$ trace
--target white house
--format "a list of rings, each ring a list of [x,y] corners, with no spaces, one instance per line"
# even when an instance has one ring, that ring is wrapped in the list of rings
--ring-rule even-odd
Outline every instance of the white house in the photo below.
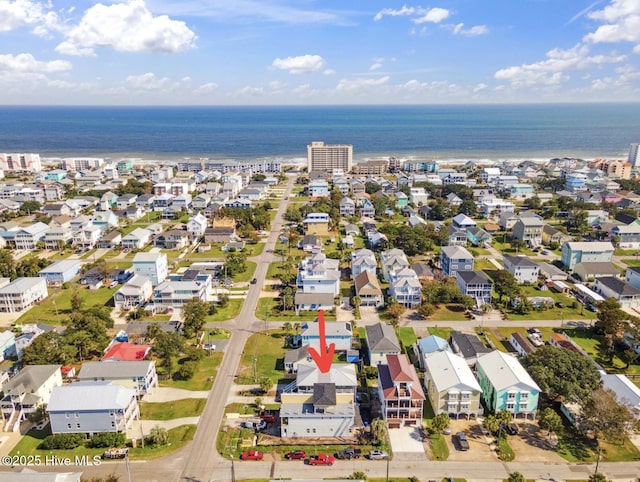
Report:
[[[533,284],[537,282],[540,272],[540,268],[536,263],[526,256],[513,256],[505,255],[503,258],[504,264],[504,268],[515,277],[519,284]]]
[[[134,308],[139,306],[153,297],[153,289],[151,281],[147,276],[137,275],[132,276],[113,296],[115,306],[119,308]]]
[[[47,284],[44,278],[23,278],[16,279],[10,283],[0,288],[0,312],[9,313],[17,313],[25,310],[45,299],[48,295]]]
[[[202,213],[197,213],[196,215],[191,217],[187,223],[187,231],[194,237],[203,236],[205,231],[208,226],[208,220]]]
[[[126,249],[141,249],[145,247],[150,241],[151,237],[151,232],[144,228],[135,228],[135,229],[123,237],[122,236],[121,246]]]
[[[158,252],[142,252],[135,255],[133,261],[133,268],[134,274],[145,276],[150,279],[153,286],[156,286],[166,279],[168,272],[168,263],[166,254]]]
[[[335,296],[338,296],[340,291],[340,278],[339,261],[327,258],[323,253],[319,252],[308,258],[301,261],[296,283],[299,292],[308,293],[331,293]]]

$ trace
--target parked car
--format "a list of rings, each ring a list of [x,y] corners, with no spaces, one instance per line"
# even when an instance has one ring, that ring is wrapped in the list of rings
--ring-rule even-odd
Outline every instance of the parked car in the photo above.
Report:
[[[217,345],[209,343],[204,343],[206,344],[203,344],[202,348],[205,350],[211,351],[215,351]]]
[[[465,451],[469,450],[470,446],[466,435],[464,432],[459,432],[454,435],[454,439],[457,443],[458,450]]]
[[[249,450],[251,451],[244,452],[241,454],[240,459],[243,460],[262,460],[264,455],[262,451]]]
[[[118,282],[116,281],[114,281],[110,283],[109,286],[110,289],[114,289],[118,284]]]
[[[361,455],[361,450],[359,449],[352,448],[348,448],[338,452],[335,456],[338,459],[345,460],[358,459]]]
[[[125,458],[128,454],[128,448],[112,448],[105,451],[102,456],[103,459],[121,459]]]
[[[257,279],[255,278],[253,278],[250,283],[252,284],[256,284],[257,283]]]
[[[308,464],[311,465],[326,465],[330,466],[334,464],[335,459],[334,457],[326,454],[320,454],[314,457],[310,457],[308,460]]]
[[[371,450],[369,454],[369,459],[372,460],[376,460],[387,459],[389,456],[387,452],[378,450]]]
[[[556,302],[556,306],[559,308],[564,308],[565,306],[566,305],[562,302]]]
[[[517,435],[519,432],[519,430],[516,424],[512,423],[511,423],[507,425],[506,430],[508,434],[513,435]]]
[[[264,414],[260,416],[261,419],[267,423],[274,423],[276,420],[276,416],[272,414]]]
[[[301,459],[305,459],[306,455],[305,451],[301,450],[296,450],[290,452],[285,455],[286,458],[290,460]]]

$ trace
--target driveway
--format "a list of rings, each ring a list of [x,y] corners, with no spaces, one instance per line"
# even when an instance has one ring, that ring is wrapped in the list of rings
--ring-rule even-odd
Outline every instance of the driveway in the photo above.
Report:
[[[367,307],[360,306],[361,320],[357,323],[362,326],[366,325],[370,325],[378,323],[381,321],[377,310],[375,307],[365,306]]]
[[[401,428],[388,430],[389,437],[393,453],[394,460],[426,460],[425,449],[422,440],[421,429],[418,427],[403,427]]]
[[[451,420],[450,426],[452,434],[444,436],[448,446],[450,454],[447,461],[480,461],[484,462],[498,460],[491,448],[491,443],[493,439],[484,435],[480,421],[459,419],[461,420]],[[453,441],[453,436],[460,431],[466,432],[470,447],[468,451],[459,451]]]

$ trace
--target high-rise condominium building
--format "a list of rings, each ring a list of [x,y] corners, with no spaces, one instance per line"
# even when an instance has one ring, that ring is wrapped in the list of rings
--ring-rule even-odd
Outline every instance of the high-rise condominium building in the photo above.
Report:
[[[638,157],[640,146],[640,144],[636,143],[632,143],[631,145],[630,143],[630,150],[628,160],[633,166],[634,167],[636,167],[638,161]]]
[[[326,171],[330,172],[334,169],[343,169],[344,173],[352,171],[353,153],[353,145],[326,145],[322,142],[315,141],[307,146],[308,154],[308,168],[309,172],[314,171]]]

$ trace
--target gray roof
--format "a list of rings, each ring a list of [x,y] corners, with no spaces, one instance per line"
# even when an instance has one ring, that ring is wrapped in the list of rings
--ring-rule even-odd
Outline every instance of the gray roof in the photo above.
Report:
[[[292,364],[299,361],[309,358],[308,350],[308,346],[302,346],[302,347],[290,350],[285,353],[284,360],[284,364]]]
[[[80,260],[66,259],[57,261],[46,267],[40,270],[40,274],[45,273],[55,273],[64,272],[68,270],[73,269],[80,266]]]
[[[460,277],[464,281],[466,285],[473,284],[473,285],[482,284],[493,284],[492,280],[482,271],[457,271],[456,275]]]
[[[112,379],[117,378],[123,378],[142,377],[146,376],[150,369],[151,365],[156,365],[154,361],[145,361],[123,361],[115,362],[111,361],[99,362],[87,362],[83,364],[77,377],[80,380],[88,380],[96,378]]]
[[[533,261],[529,258],[525,256],[514,256],[504,255],[503,257],[505,261],[508,261],[511,265],[515,266],[524,267],[536,267],[539,265]]]
[[[365,326],[367,343],[370,351],[377,352],[400,353],[401,349],[400,343],[392,326],[388,325],[385,323],[375,323],[377,324]]]
[[[29,365],[24,368],[12,379],[3,386],[3,390],[5,394],[9,392],[16,387],[22,385],[28,392],[37,390],[40,387],[53,375],[60,370],[60,365]]]
[[[24,277],[16,279],[9,284],[0,288],[0,294],[21,294],[31,289],[35,286],[42,283],[46,284],[45,278],[35,277]]]
[[[466,248],[458,246],[445,246],[441,248],[441,253],[445,254],[448,258],[453,259],[473,259],[473,256]]]
[[[314,406],[329,406],[336,405],[337,401],[336,392],[336,388],[335,384],[331,383],[315,383],[313,391],[313,402]]]
[[[486,347],[477,336],[456,331],[452,331],[450,336],[452,341],[456,344],[460,352],[464,358],[469,358],[477,356],[478,354],[489,353],[493,350]]]
[[[574,267],[574,272],[583,270],[587,275],[592,274],[600,274],[598,275],[606,274],[610,274],[616,276],[620,274],[620,270],[614,264],[610,262],[583,262],[577,263]]]
[[[55,387],[52,391],[49,403],[47,408],[49,412],[95,411],[96,410],[101,411],[113,409],[125,409],[129,404],[136,394],[135,390],[126,388],[120,385],[114,384],[110,382],[79,382],[59,387]],[[111,362],[114,364],[122,362]]]
[[[602,277],[597,280],[598,283],[605,286],[619,295],[624,296],[636,296],[640,295],[640,290],[632,285],[618,278],[614,277]]]
[[[334,304],[334,298],[332,293],[308,293],[296,292],[295,297],[295,304],[299,305],[303,305],[318,304],[325,306]]]

